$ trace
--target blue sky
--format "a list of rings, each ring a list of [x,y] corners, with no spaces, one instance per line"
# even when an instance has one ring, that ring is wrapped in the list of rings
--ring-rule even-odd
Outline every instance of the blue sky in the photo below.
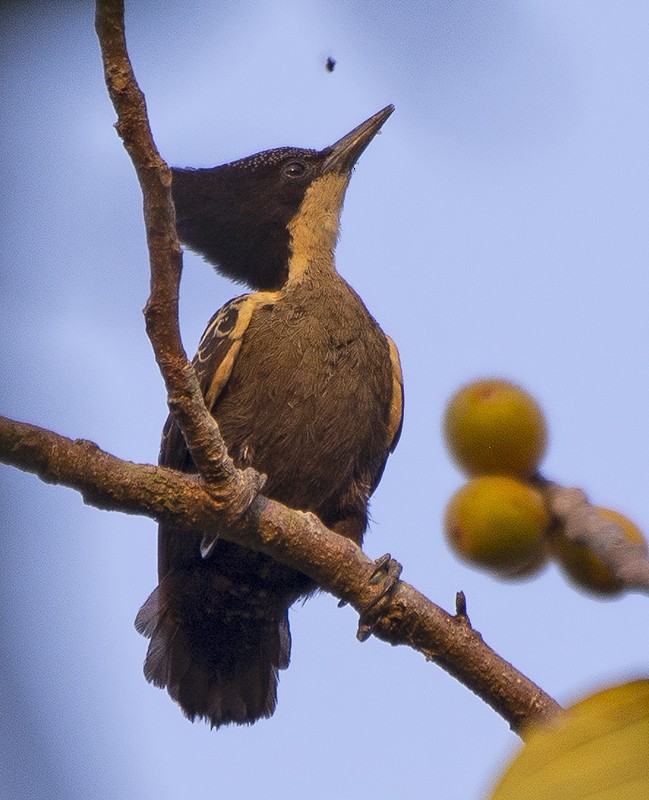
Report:
[[[403,437],[374,498],[367,550],[373,557],[389,551],[403,563],[405,579],[449,610],[457,590],[465,590],[472,622],[496,650],[563,703],[595,687],[647,672],[646,602],[638,595],[611,602],[594,601],[568,586],[553,566],[531,581],[507,585],[457,563],[440,535],[444,504],[462,480],[445,453],[439,427],[445,402],[460,383],[496,374],[519,381],[537,396],[548,416],[551,440],[543,471],[551,478],[584,488],[598,504],[617,507],[647,530],[648,289],[649,129],[647,40],[649,12],[645,3],[591,1],[372,3],[205,2],[132,4],[127,17],[130,52],[162,155],[174,165],[209,166],[281,144],[323,148],[390,101],[397,110],[356,168],[348,194],[337,258],[339,269],[400,347],[408,399]],[[281,681],[278,713],[268,722],[217,732],[187,722],[166,695],[145,683],[141,669],[146,647],[131,622],[155,582],[155,527],[151,521],[89,509],[76,494],[2,467],[0,489],[4,536],[0,545],[0,795],[22,800],[78,798],[254,798],[435,796],[449,800],[481,798],[517,739],[488,707],[419,654],[375,641],[355,642],[356,616],[325,594],[292,611],[293,658]],[[162,386],[140,314],[149,288],[138,182],[112,126],[114,116],[103,83],[90,3],[7,4],[2,8],[3,224],[0,294],[2,413],[93,441],[124,459],[154,462],[166,409]],[[214,310],[240,290],[187,254],[182,289],[182,335],[190,353]],[[333,74],[323,67],[328,54],[338,59]]]

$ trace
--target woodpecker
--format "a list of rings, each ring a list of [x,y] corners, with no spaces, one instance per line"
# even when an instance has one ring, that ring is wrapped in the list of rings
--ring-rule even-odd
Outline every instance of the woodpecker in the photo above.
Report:
[[[360,545],[367,525],[368,503],[400,434],[403,409],[403,384],[397,349],[334,267],[334,254],[344,196],[355,163],[395,108],[390,104],[332,145],[320,151],[287,147],[270,150],[210,169],[172,169],[172,190],[179,240],[228,276],[253,290],[226,303],[210,320],[193,362],[208,409],[217,421],[231,457],[239,468],[252,467],[267,476],[264,494],[293,508],[315,513],[326,526]],[[158,585],[138,613],[135,627],[150,640],[144,668],[146,680],[166,689],[189,719],[203,718],[214,728],[231,723],[248,724],[272,715],[276,707],[278,671],[288,667],[291,643],[287,610],[299,598],[309,596],[317,587],[308,577],[265,556],[216,537],[176,530],[162,523],[158,539]],[[159,464],[187,472],[196,471],[182,435],[171,414],[164,426]]]

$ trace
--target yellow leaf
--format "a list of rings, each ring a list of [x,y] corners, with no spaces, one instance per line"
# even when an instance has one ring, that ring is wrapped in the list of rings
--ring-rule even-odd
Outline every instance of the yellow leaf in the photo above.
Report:
[[[574,705],[550,725],[530,731],[526,737],[526,744],[503,775],[490,800],[641,800],[649,797],[649,680],[639,680],[599,692]]]

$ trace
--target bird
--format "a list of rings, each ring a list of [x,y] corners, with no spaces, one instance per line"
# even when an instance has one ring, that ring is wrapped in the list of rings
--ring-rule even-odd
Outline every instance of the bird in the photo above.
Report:
[[[251,467],[267,477],[263,494],[297,510],[313,512],[329,528],[361,545],[368,522],[368,504],[401,433],[403,413],[403,381],[397,348],[336,269],[334,258],[344,197],[355,163],[395,108],[390,104],[322,151],[283,146],[212,168],[172,168],[172,194],[179,240],[233,280],[252,290],[227,302],[209,321],[193,362],[207,408],[215,418],[234,464],[241,469]],[[189,720],[204,719],[213,729],[230,724],[246,725],[271,716],[277,705],[278,671],[288,668],[291,644],[287,611],[296,600],[313,594],[317,588],[313,580],[265,555],[198,531],[178,531],[165,522],[158,526],[158,585],[137,614],[135,628],[150,639],[144,666],[146,680],[166,690]],[[159,464],[185,472],[196,471],[182,433],[170,414],[163,429]]]

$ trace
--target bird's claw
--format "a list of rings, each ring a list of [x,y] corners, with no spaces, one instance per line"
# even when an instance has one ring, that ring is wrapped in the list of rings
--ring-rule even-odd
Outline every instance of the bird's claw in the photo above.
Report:
[[[391,601],[395,591],[398,586],[402,568],[401,564],[392,558],[390,554],[385,554],[374,562],[374,569],[369,579],[370,584],[376,584],[382,581],[383,585],[380,591],[361,615],[357,633],[357,639],[362,642],[369,638],[383,613]]]

